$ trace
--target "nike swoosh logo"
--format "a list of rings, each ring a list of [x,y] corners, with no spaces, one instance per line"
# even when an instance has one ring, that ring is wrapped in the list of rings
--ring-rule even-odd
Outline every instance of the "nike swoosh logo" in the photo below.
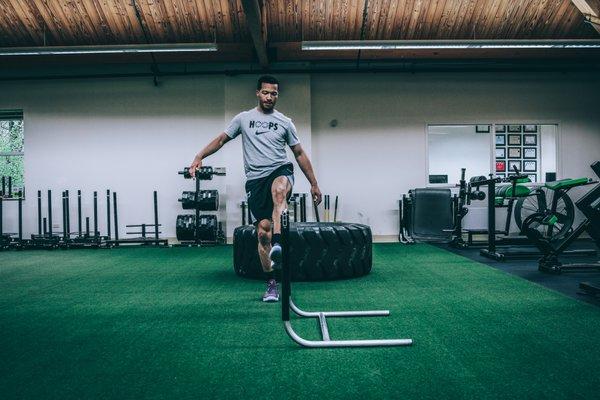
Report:
[[[258,135],[263,134],[269,132],[268,130],[259,132],[258,131],[254,134]]]

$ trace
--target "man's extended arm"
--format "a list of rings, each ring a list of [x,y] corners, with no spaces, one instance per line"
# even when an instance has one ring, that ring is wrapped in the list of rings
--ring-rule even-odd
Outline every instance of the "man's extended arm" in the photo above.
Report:
[[[231,139],[227,134],[223,132],[215,138],[205,147],[196,155],[190,167],[190,171],[194,171],[202,166],[202,160],[207,157],[216,152],[226,143]]]
[[[311,162],[307,155],[299,143],[291,147],[297,162],[299,166],[308,180],[311,185],[311,192],[313,200],[316,204],[320,204],[322,199],[322,195],[317,182],[312,166]]]

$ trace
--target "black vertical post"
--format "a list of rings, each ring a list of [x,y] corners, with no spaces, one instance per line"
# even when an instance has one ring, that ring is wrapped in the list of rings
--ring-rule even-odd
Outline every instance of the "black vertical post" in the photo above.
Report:
[[[320,222],[319,212],[318,210],[318,206],[316,202],[314,201],[312,201],[314,209],[315,218],[318,223]]]
[[[18,204],[18,236],[20,244],[21,244],[22,238],[22,216],[23,200],[23,196],[22,191],[19,195]]]
[[[119,240],[118,231],[118,219],[117,198],[117,193],[113,191],[113,206],[114,220],[114,224],[115,240],[117,241]],[[118,246],[118,243],[115,243],[116,246]]]
[[[303,209],[304,217],[303,222],[306,222],[308,217],[307,214],[307,195],[305,192],[303,195],[304,200],[303,205]]]
[[[43,235],[46,236],[47,232],[47,220],[45,216],[43,219]]]
[[[86,217],[86,237],[89,237],[90,235],[90,218],[88,217]]]
[[[337,222],[337,218],[338,202],[338,195],[336,195],[334,207],[334,217],[333,222]]]
[[[289,227],[290,229],[289,213],[287,209],[281,213],[281,234],[282,256],[282,321],[290,321],[290,308],[291,286],[291,270],[289,266]]]
[[[51,238],[53,234],[52,225],[52,201],[51,190],[48,190],[48,233]]]
[[[93,196],[93,207],[94,227],[94,237],[96,237],[99,235],[98,228],[98,216],[97,197],[97,191],[94,191]]]
[[[252,216],[251,211],[249,206],[249,202],[247,205],[247,217],[249,226],[251,223],[252,225]]]
[[[9,176],[8,179],[8,197],[12,198],[12,176]]]
[[[495,180],[492,174],[490,174],[490,181],[488,185],[488,250],[490,254],[496,253],[496,241],[495,208]]]
[[[69,239],[71,234],[70,227],[70,199],[69,190],[65,190],[65,195],[66,215],[67,235]]]
[[[5,195],[6,189],[6,185],[5,176],[2,176],[2,190],[1,195],[3,198],[6,194]]]
[[[155,233],[155,239],[158,240],[159,238],[159,233],[158,214],[158,210],[157,195],[157,191],[154,191],[153,195],[154,199],[154,213]]]
[[[145,238],[146,236],[146,224],[141,224],[141,230],[142,238]]]
[[[246,204],[243,200],[241,204],[242,214],[242,226],[246,225]]]
[[[513,193],[509,199],[508,203],[507,212],[507,217],[504,228],[504,235],[509,235],[510,231],[510,227],[514,208],[515,197],[515,192],[513,192]]]
[[[42,191],[38,190],[38,234],[41,235],[42,235],[42,221],[41,198],[41,192]]]
[[[82,235],[82,213],[81,194],[81,190],[79,190],[77,191],[78,201],[78,234],[80,238]]]
[[[66,229],[66,204],[65,191],[63,191],[61,196],[62,202],[62,214],[63,234],[63,239],[67,240],[66,239],[67,232]]]
[[[300,198],[300,217],[301,215],[300,221],[302,222],[306,222],[306,194],[303,193],[301,197]]]
[[[408,202],[407,194],[403,194],[402,197],[402,214],[403,228],[403,232],[404,234],[404,229],[407,234],[407,236],[410,236],[412,229],[410,215],[410,210]]]
[[[294,222],[298,222],[298,217],[297,213],[298,209],[298,203],[297,205],[298,199],[298,198],[299,197],[295,196],[293,198],[293,204]]]
[[[109,240],[111,237],[111,224],[110,205],[110,190],[107,190],[106,192],[107,206],[107,236]]]
[[[398,219],[399,225],[398,239],[401,243],[402,241],[402,230],[403,226],[402,213],[402,200],[398,200],[398,204],[399,220]],[[337,197],[336,199],[336,206],[337,206]],[[335,221],[335,216],[334,218],[334,223]],[[336,211],[337,211],[337,207],[336,207]]]
[[[459,197],[464,203],[466,200],[467,187],[466,184],[466,168],[461,168],[461,177],[459,183]]]
[[[461,212],[460,207],[461,209],[461,203],[459,195],[453,193],[452,200],[452,207],[454,223],[455,226],[453,234],[455,236],[453,240],[458,238],[462,236],[462,223],[461,218],[462,220]]]
[[[200,172],[196,171],[196,189],[194,198],[195,208],[195,220],[194,235],[195,243],[199,243],[200,242],[199,235],[200,215],[199,204],[198,198],[200,190],[200,180],[199,173]]]

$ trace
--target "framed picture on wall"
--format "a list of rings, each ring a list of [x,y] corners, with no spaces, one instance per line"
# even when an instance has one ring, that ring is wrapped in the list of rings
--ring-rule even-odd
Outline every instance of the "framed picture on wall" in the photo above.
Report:
[[[523,171],[526,172],[536,172],[537,170],[537,161],[530,160],[527,160],[523,161]]]
[[[508,145],[516,145],[520,146],[522,142],[521,137],[521,135],[509,134],[508,137]]]
[[[489,133],[490,131],[490,125],[476,125],[476,133]]]
[[[515,165],[520,172],[521,170],[522,165],[520,160],[512,160],[508,162],[508,169],[510,172],[514,171],[514,170]]]
[[[509,147],[508,150],[508,158],[511,159],[520,159],[521,157],[521,148],[519,147]]]
[[[524,144],[526,146],[537,146],[537,135],[533,134],[525,134],[524,136],[523,134]]]
[[[525,147],[524,149],[523,147],[523,158],[526,159],[537,159],[537,148],[534,147],[530,148]]]
[[[495,159],[502,159],[506,158],[506,148],[502,147],[496,147],[495,151],[496,151],[495,157],[497,158]]]
[[[506,135],[502,134],[496,134],[496,143],[494,143],[498,146],[505,146],[506,144]]]
[[[506,172],[506,161],[496,161],[496,172]]]
[[[537,125],[524,125],[523,128],[523,132],[528,133],[537,132]]]
[[[498,133],[505,133],[506,131],[506,125],[495,125],[495,132]]]
[[[537,175],[535,174],[528,174],[527,176],[530,180],[532,182],[537,182]]]
[[[520,133],[521,131],[521,125],[508,125],[508,132],[511,133]]]

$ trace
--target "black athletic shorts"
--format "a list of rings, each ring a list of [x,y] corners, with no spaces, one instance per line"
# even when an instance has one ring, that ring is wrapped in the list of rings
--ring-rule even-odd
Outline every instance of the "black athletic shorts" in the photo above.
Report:
[[[247,181],[245,185],[249,208],[256,223],[264,219],[272,220],[273,206],[273,202],[271,189],[274,180],[280,176],[286,176],[292,186],[294,181],[293,172],[293,164],[289,163],[279,167],[268,176]],[[287,201],[290,198],[292,189],[288,194]]]

